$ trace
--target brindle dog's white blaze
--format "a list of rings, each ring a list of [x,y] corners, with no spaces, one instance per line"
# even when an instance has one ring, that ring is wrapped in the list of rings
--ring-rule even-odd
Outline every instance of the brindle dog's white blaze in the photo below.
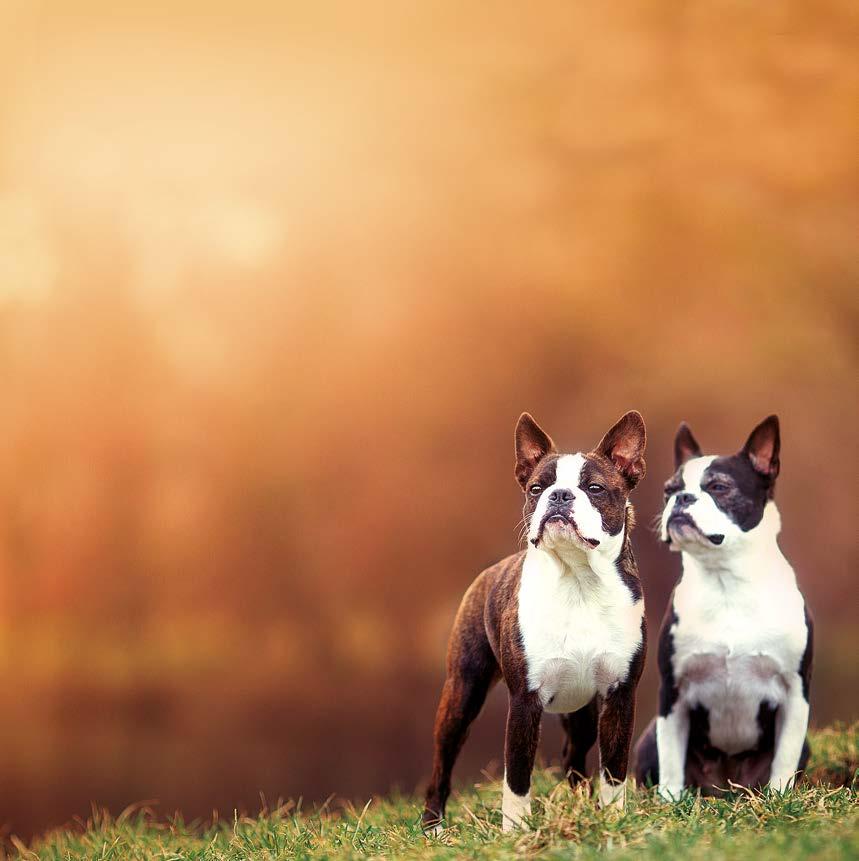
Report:
[[[678,540],[672,532],[672,548],[683,552],[683,576],[674,593],[674,606],[678,621],[672,627],[674,651],[672,665],[679,696],[670,713],[657,719],[656,732],[660,778],[659,793],[666,799],[677,799],[684,787],[685,760],[689,734],[689,711],[699,705],[708,710],[710,742],[728,755],[752,748],[759,738],[758,709],[763,701],[777,708],[775,749],[769,784],[780,790],[786,788],[795,777],[807,730],[809,706],[803,695],[799,669],[807,642],[804,602],[791,567],[776,543],[782,521],[774,501],[767,502],[760,524],[744,533],[701,487],[702,477],[715,458],[710,456],[691,459],[681,469],[684,492],[695,494],[697,500],[684,510],[704,534],[723,534],[725,542],[717,547],[702,537],[687,532]],[[674,494],[667,500],[662,518],[662,538],[667,539],[667,521],[675,502]]]

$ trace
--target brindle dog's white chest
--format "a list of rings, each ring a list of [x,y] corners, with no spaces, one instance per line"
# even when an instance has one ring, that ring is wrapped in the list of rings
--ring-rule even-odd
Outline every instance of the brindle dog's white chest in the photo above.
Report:
[[[528,674],[529,689],[537,691],[545,710],[554,713],[570,713],[587,705],[597,693],[605,694],[611,686],[625,679],[632,659],[641,642],[642,601],[634,602],[631,593],[613,572],[599,576],[592,572],[584,574],[560,573],[553,567],[536,561],[531,565],[526,558],[519,597],[519,620]]]

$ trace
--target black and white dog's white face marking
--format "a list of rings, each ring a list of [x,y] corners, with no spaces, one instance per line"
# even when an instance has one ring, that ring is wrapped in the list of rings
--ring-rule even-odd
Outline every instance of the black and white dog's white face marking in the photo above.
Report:
[[[777,418],[771,416],[757,426],[740,452],[731,456],[702,456],[701,450],[687,426],[682,423],[675,441],[675,473],[665,486],[665,505],[661,522],[661,538],[674,550],[684,550],[693,555],[713,553],[717,547],[726,552],[739,547],[762,522],[767,502],[771,501],[779,466],[779,432]]]
[[[525,493],[525,516],[528,527],[527,538],[532,546],[563,553],[595,551],[612,559],[616,558],[623,542],[629,493],[644,474],[645,427],[639,413],[632,411],[623,416],[590,453],[558,454],[551,440],[527,413],[522,415],[516,430],[516,476]]]

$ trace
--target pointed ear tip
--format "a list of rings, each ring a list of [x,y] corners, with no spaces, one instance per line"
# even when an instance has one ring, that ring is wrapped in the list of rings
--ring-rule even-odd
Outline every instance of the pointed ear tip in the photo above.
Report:
[[[646,426],[643,417],[639,411],[635,410],[629,410],[621,416],[613,426],[611,430],[618,430],[622,428],[627,431],[633,427],[638,430],[643,434],[646,434]]]
[[[778,416],[776,414],[772,414],[761,420],[752,432],[752,436],[759,432],[765,432],[770,431],[778,435],[780,434],[780,425]]]

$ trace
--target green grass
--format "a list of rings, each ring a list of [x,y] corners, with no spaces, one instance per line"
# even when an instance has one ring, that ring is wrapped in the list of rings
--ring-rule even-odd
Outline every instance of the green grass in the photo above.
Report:
[[[805,783],[787,794],[745,792],[731,798],[717,800],[688,797],[673,805],[661,803],[648,791],[630,792],[625,811],[597,810],[586,785],[573,792],[554,769],[535,773],[535,812],[528,831],[501,834],[498,784],[489,782],[456,795],[449,811],[449,827],[437,837],[424,837],[419,826],[420,804],[415,797],[397,796],[371,801],[361,810],[349,806],[300,813],[293,804],[253,817],[238,817],[205,825],[158,821],[146,810],[129,811],[114,820],[99,812],[82,828],[54,831],[27,847],[15,839],[11,857],[49,859],[145,859],[219,861],[228,859],[377,858],[470,858],[503,859],[523,856],[623,859],[651,857],[666,861],[677,859],[743,859],[788,861],[801,858],[834,859],[859,858],[859,814],[857,810],[859,759],[859,725],[838,726],[812,734],[813,754]]]

